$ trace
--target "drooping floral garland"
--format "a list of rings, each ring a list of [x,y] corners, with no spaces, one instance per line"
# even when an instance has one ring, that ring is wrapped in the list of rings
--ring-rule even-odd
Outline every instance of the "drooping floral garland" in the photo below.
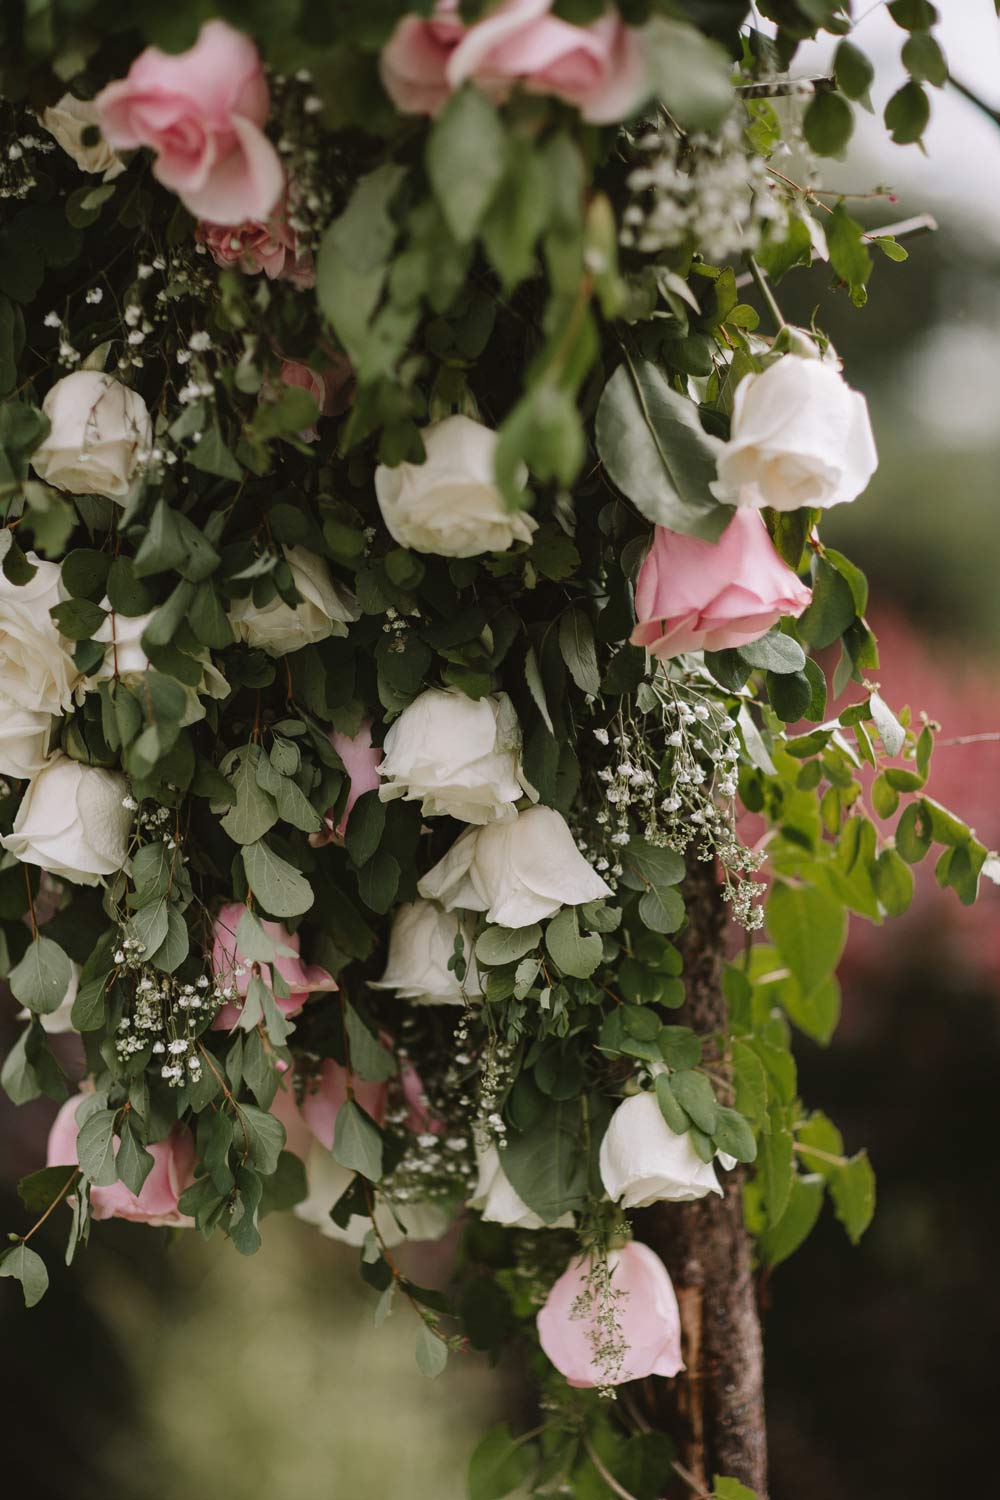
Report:
[[[21,1186],[39,1224],[62,1199],[73,1207],[70,1256],[98,1218],[194,1228],[255,1252],[264,1215],[283,1209],[358,1247],[382,1317],[401,1294],[418,1313],[418,1363],[435,1375],[453,1350],[536,1336],[556,1372],[538,1376],[575,1434],[604,1418],[569,1388],[599,1388],[683,1369],[679,1307],[663,1263],[631,1234],[629,1210],[739,1190],[762,1263],[777,1264],[807,1236],[827,1191],[852,1240],[872,1217],[872,1169],[797,1097],[791,1026],[825,1043],[836,1026],[847,912],[878,922],[908,905],[915,864],[937,843],[937,879],[971,902],[987,852],[961,820],[923,795],[934,731],[883,701],[862,573],[820,538],[822,512],[861,495],[877,464],[867,410],[822,332],[787,327],[771,289],[792,266],[829,259],[835,286],[864,303],[873,247],[904,260],[892,237],[866,235],[837,198],[815,187],[811,155],[840,151],[872,72],[853,39],[838,45],[835,86],[783,82],[798,41],[818,29],[816,4],[759,4],[772,36],[746,21],[747,6],[533,0],[397,5],[290,7],[253,38],[186,5],[102,27],[103,4],[4,22],[0,257],[0,546],[0,734],[3,960],[26,1025],[2,1072],[10,1098],[61,1100],[44,1167]],[[726,973],[729,1031],[703,1036],[683,1023],[686,870],[709,863],[748,944]],[[932,7],[896,1],[911,77],[886,114],[897,140],[917,139],[939,74]],[[564,1443],[557,1420],[541,1447],[492,1435],[477,1500],[506,1494],[542,1464],[572,1488],[595,1454]],[[468,1227],[457,1301],[410,1283],[393,1256],[403,1239],[438,1238],[459,1215]],[[25,1227],[0,1261],[35,1303],[48,1275]],[[839,645],[833,692],[858,684],[851,707],[828,717],[828,674],[811,653]],[[776,325],[771,336],[739,294],[745,262]],[[887,817],[904,804],[892,839],[881,840],[866,808]],[[847,37],[843,8],[831,5],[826,28]],[[808,180],[791,180],[787,141]]]

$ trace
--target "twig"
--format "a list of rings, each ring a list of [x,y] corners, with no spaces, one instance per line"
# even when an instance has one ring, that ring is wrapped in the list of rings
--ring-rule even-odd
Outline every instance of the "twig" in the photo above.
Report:
[[[937,222],[931,214],[925,213],[899,222],[872,229],[863,233],[862,238],[869,241],[891,237],[897,241],[925,233],[935,232],[939,227]],[[756,283],[770,310],[774,299],[769,297],[766,290],[767,272],[751,257],[747,257],[748,263],[753,260],[751,271],[736,277],[735,285],[737,290]],[[829,209],[829,205],[823,204],[816,200],[820,207]],[[753,266],[757,268],[753,275]]]
[[[584,1435],[582,1441],[585,1452],[601,1478],[611,1491],[622,1500],[638,1500],[635,1496],[617,1481],[604,1464],[588,1436]]]
[[[836,90],[836,79],[831,76],[822,76],[813,78],[779,79],[769,83],[760,83],[738,86],[734,92],[743,99],[752,99],[782,97],[830,92]]]
[[[681,1479],[691,1488],[694,1493],[695,1500],[714,1500],[713,1493],[704,1490],[701,1484],[693,1474],[682,1464],[674,1459],[671,1466]]]
[[[972,734],[945,739],[937,739],[934,748],[960,746],[977,743],[995,742],[1000,741],[1000,732],[995,731]]]
[[[41,1216],[27,1233],[19,1239],[21,1244],[26,1244],[47,1219],[54,1209],[65,1197],[79,1176],[81,1168],[77,1167]]]
[[[954,89],[996,124],[1000,126],[1000,111],[989,104],[967,85],[949,73],[948,81]]]
[[[746,278],[737,279],[736,286],[740,285],[742,279],[745,283],[752,281],[756,286],[776,325],[779,330],[786,326],[786,322],[774,296],[763,270],[753,255],[748,253],[746,257],[749,273]]]

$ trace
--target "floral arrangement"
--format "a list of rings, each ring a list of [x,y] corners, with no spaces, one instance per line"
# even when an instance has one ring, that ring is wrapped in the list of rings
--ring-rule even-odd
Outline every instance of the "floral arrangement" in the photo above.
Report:
[[[674,1476],[730,1500],[766,1483],[759,1449],[714,1407],[692,1446],[645,1377],[693,1382],[706,1349],[760,1383],[751,1269],[784,1261],[815,1225],[825,1194],[854,1241],[875,1207],[872,1168],[797,1091],[793,1032],[830,1040],[849,912],[877,924],[909,905],[915,865],[936,845],[938,881],[971,903],[988,853],[968,826],[924,793],[935,727],[882,697],[863,574],[820,536],[825,510],[860,497],[878,463],[867,410],[821,329],[788,326],[773,290],[792,267],[828,261],[834,293],[864,304],[874,259],[906,259],[893,235],[866,232],[818,181],[816,157],[841,151],[873,77],[844,5],[794,0],[748,6],[739,0],[522,0],[277,6],[267,20],[185,5],[118,9],[88,2],[4,13],[0,267],[0,736],[3,970],[26,1023],[2,1070],[11,1100],[57,1100],[46,1165],[20,1185],[27,1214],[0,1260],[33,1304],[48,1285],[34,1230],[62,1203],[72,1209],[68,1259],[108,1216],[213,1235],[253,1254],[267,1214],[285,1211],[356,1247],[381,1320],[402,1300],[416,1313],[418,1365],[433,1377],[453,1354],[519,1345],[543,1394],[539,1433],[491,1432],[471,1460],[470,1493],[659,1495]],[[894,0],[909,80],[885,112],[896,140],[918,140],[944,69],[929,3]],[[396,1257],[403,1241],[439,1238],[460,1219],[464,1244],[448,1294],[414,1284]],[[824,28],[840,37],[833,79],[789,83],[797,43]],[[733,1256],[691,1325],[690,1235]]]

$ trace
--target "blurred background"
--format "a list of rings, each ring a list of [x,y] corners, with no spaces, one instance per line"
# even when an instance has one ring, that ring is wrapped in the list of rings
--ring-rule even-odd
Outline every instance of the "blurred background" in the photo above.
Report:
[[[267,1220],[263,1252],[245,1261],[226,1244],[103,1223],[72,1273],[60,1265],[65,1224],[45,1226],[52,1289],[39,1307],[25,1314],[16,1286],[0,1282],[0,1346],[11,1352],[0,1370],[0,1406],[14,1435],[3,1456],[10,1492],[28,1500],[185,1500],[211,1494],[230,1500],[462,1500],[467,1456],[481,1432],[511,1409],[510,1379],[470,1357],[430,1385],[414,1369],[412,1321],[403,1310],[376,1332],[355,1257],[303,1225]],[[799,1041],[802,1095],[841,1124],[849,1151],[868,1145],[879,1179],[879,1212],[860,1249],[852,1251],[828,1211],[804,1249],[770,1279],[765,1313],[774,1500],[923,1500],[988,1490],[1000,1307],[994,1265],[1000,1222],[992,1120],[1000,1074],[1000,891],[990,887],[971,912],[937,890],[928,864],[910,914],[880,934],[855,921],[843,972],[845,1018],[829,1049]],[[813,306],[871,405],[882,465],[865,501],[831,514],[823,535],[866,567],[872,582],[886,696],[942,723],[942,740],[1000,731],[1000,126],[953,90],[935,92],[925,151],[885,145],[879,120],[862,117],[846,163],[827,168],[825,181],[855,195],[886,185],[896,198],[851,200],[851,211],[873,228],[930,211],[940,230],[905,242],[911,257],[903,266],[879,259],[867,309],[859,313],[823,270],[793,276],[779,294],[787,316],[807,323]],[[1000,741],[939,747],[929,790],[968,817],[987,846],[1000,847]],[[938,0],[942,40],[955,76],[1000,110],[1000,28],[992,0]],[[0,1227],[23,1222],[13,1184],[40,1164],[54,1107],[44,1100],[18,1111],[0,1102]],[[877,110],[904,77],[895,62],[904,36],[879,3],[861,20],[856,39],[879,64]],[[794,70],[808,77],[829,71],[829,49],[803,51]],[[16,1035],[9,1000],[0,1002],[0,1050]],[[441,1272],[440,1250],[413,1270],[425,1282]]]

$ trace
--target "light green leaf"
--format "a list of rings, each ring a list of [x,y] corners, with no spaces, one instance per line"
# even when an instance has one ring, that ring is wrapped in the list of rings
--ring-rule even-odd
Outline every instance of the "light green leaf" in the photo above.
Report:
[[[603,954],[602,938],[597,933],[584,936],[580,933],[577,910],[571,907],[563,910],[548,922],[545,935],[545,947],[564,975],[579,978],[589,977],[600,964]]]
[[[475,947],[476,958],[482,962],[492,966],[502,965],[519,959],[536,947],[541,938],[541,927],[537,923],[528,927],[516,929],[494,926],[487,927],[477,940]]]
[[[340,1108],[337,1115],[332,1153],[336,1161],[346,1168],[359,1172],[371,1182],[378,1182],[382,1175],[383,1140],[380,1131],[367,1113],[352,1099],[348,1099]]]
[[[116,1112],[110,1109],[98,1109],[86,1119],[77,1137],[77,1154],[79,1163],[86,1177],[96,1186],[111,1186],[119,1179],[114,1155],[114,1139]]]
[[[154,1157],[143,1145],[139,1139],[130,1116],[126,1116],[122,1128],[119,1148],[116,1159],[117,1178],[137,1197],[154,1163]]]
[[[45,936],[38,936],[28,947],[22,959],[9,975],[9,984],[15,998],[30,1010],[38,1014],[49,1014],[58,1009],[68,991],[73,973],[70,959],[59,945]]]
[[[733,106],[733,92],[730,75],[732,65],[724,49],[693,26],[683,21],[657,17],[643,28],[640,34],[644,61],[655,97],[663,102],[673,117],[690,130],[714,130]]]
[[[587,1191],[587,1163],[580,1146],[581,1130],[581,1115],[579,1098],[566,1102],[553,1101],[529,1129],[511,1135],[502,1157],[503,1169],[515,1191],[547,1224],[551,1224],[568,1212],[583,1208]]]
[[[475,1448],[470,1459],[467,1486],[468,1500],[503,1500],[524,1483],[537,1461],[531,1445],[513,1440],[507,1423],[502,1423],[489,1431]]]
[[[473,85],[468,85],[452,97],[434,123],[427,146],[426,165],[435,197],[455,238],[463,245],[472,240],[504,176],[506,165],[507,141],[497,110],[482,91]]]
[[[593,629],[589,616],[582,609],[574,607],[562,615],[559,626],[559,644],[563,659],[574,681],[581,691],[593,697],[600,693],[600,678]]]
[[[846,1165],[835,1170],[827,1180],[837,1217],[843,1225],[851,1242],[857,1244],[870,1223],[874,1213],[876,1188],[874,1173],[864,1150],[848,1160]]]
[[[235,793],[236,801],[220,820],[220,825],[233,841],[242,845],[254,843],[261,839],[278,820],[279,814],[273,798],[259,785],[257,774],[262,752],[258,745],[247,745],[225,757],[220,768]]]
[[[799,982],[804,994],[809,995],[835,970],[841,956],[847,936],[847,914],[838,899],[816,888],[802,885],[794,887],[781,880],[775,882],[766,905],[766,928],[782,959]]]
[[[281,918],[301,915],[313,905],[314,895],[308,881],[291,865],[276,854],[262,841],[243,847],[242,858],[249,886],[265,912],[274,917]]]
[[[252,1105],[240,1103],[238,1107],[239,1118],[246,1132],[249,1151],[249,1160],[262,1174],[269,1175],[275,1171],[286,1137],[285,1128],[275,1116]],[[240,1141],[242,1134],[237,1124],[235,1139]]]
[[[434,1333],[427,1323],[422,1322],[417,1332],[415,1353],[418,1368],[423,1375],[432,1379],[440,1375],[446,1367],[448,1358],[448,1345],[444,1338]]]
[[[719,442],[703,431],[693,402],[674,391],[663,374],[649,361],[621,364],[606,385],[598,407],[595,432],[598,452],[611,479],[649,522],[715,542],[728,525],[734,511],[714,498],[709,486],[715,479]]]
[[[823,1178],[817,1174],[797,1175],[793,1178],[788,1204],[777,1226],[767,1228],[757,1242],[762,1259],[771,1266],[776,1266],[791,1256],[802,1244],[814,1227],[821,1211],[824,1192]]]
[[[760,1161],[764,1184],[768,1227],[773,1228],[780,1223],[788,1206],[794,1175],[794,1162],[793,1139],[790,1131],[783,1127],[774,1128],[761,1139]]]
[[[345,1006],[344,1016],[352,1070],[362,1079],[372,1082],[384,1082],[397,1074],[398,1066],[393,1053],[381,1043],[368,1027],[353,1005],[349,1003]]]
[[[41,1257],[23,1242],[0,1254],[0,1277],[14,1278],[21,1283],[25,1306],[29,1308],[37,1304],[45,1294],[49,1283],[48,1273]]]

